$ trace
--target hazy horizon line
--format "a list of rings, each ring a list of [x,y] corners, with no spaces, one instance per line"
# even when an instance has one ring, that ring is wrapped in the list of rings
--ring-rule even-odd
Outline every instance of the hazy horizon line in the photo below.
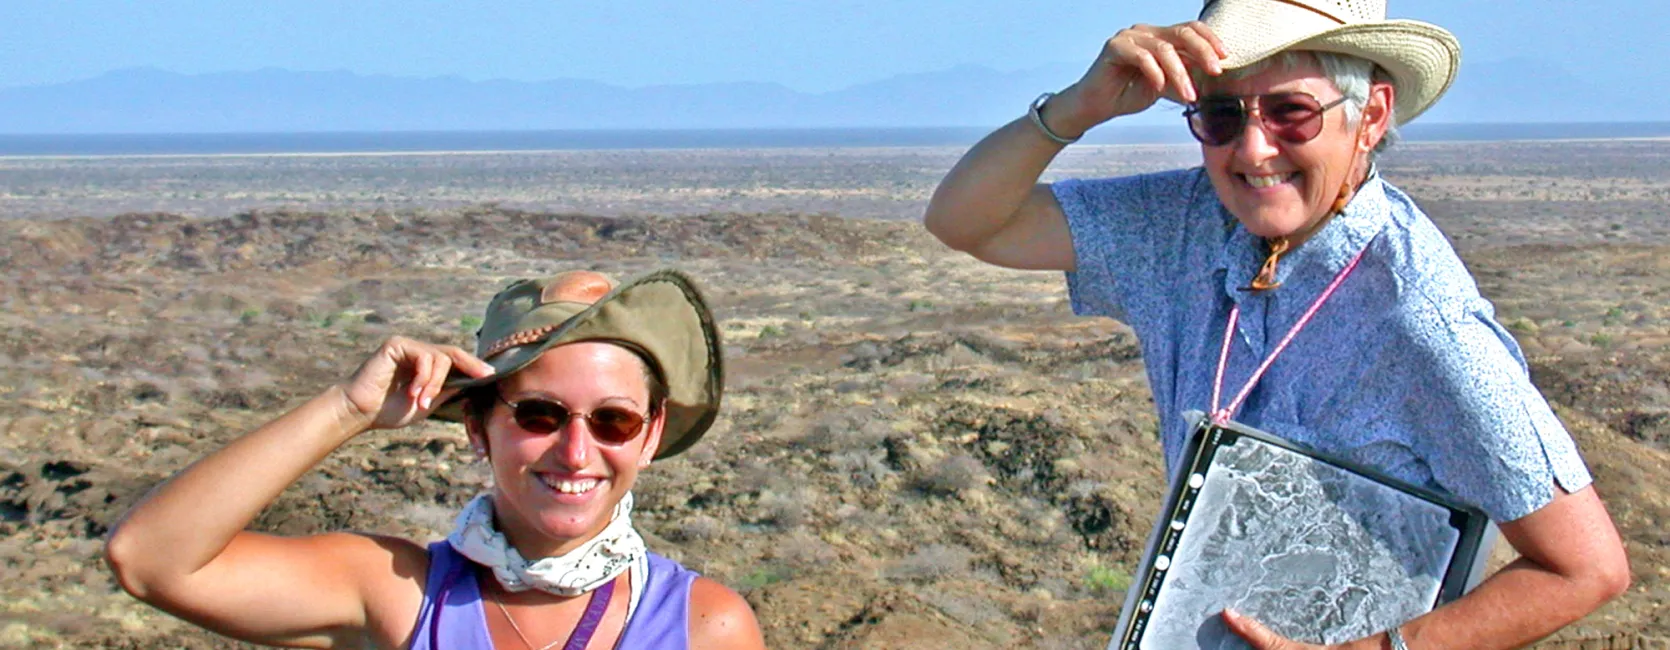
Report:
[[[359,77],[410,80],[458,80],[470,83],[504,82],[526,84],[573,82],[594,83],[627,90],[716,85],[775,85],[802,94],[827,94],[908,76],[937,74],[967,68],[1003,74],[1015,74],[1076,65],[1070,62],[1054,61],[1030,66],[1005,68],[970,62],[936,68],[894,72],[886,75],[839,85],[819,88],[802,88],[782,81],[757,79],[753,80],[739,79],[637,84],[598,78],[573,76],[563,77],[521,78],[500,76],[488,77],[474,77],[458,74],[403,74],[359,71],[347,68],[309,69],[272,66],[193,72],[185,72],[154,65],[137,65],[106,69],[98,73],[53,81],[42,81],[0,85],[0,92],[21,89],[38,88],[89,81],[115,74],[129,72],[152,72],[191,77],[249,74],[270,71],[301,74],[345,74]]]
[[[273,131],[265,132],[0,134],[0,159],[43,158],[270,156],[505,154],[574,151],[808,149],[970,147],[994,127],[974,127],[808,127],[616,129],[361,131]],[[1659,141],[1670,139],[1670,121],[1644,122],[1524,122],[1415,124],[1404,127],[1405,142],[1451,144],[1474,142]],[[1086,135],[1082,146],[1190,146],[1195,144],[1182,125],[1131,124],[1102,126]]]

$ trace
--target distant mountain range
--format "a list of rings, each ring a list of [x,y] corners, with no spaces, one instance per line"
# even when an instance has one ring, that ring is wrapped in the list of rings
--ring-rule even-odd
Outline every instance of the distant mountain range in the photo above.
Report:
[[[857,127],[997,126],[1019,115],[1037,93],[1071,84],[1083,70],[1081,65],[1061,64],[1005,73],[978,66],[962,66],[938,72],[902,75],[826,93],[802,93],[774,83],[721,83],[628,88],[594,81],[567,79],[533,82],[497,80],[471,81],[455,77],[416,78],[274,69],[189,75],[148,68],[127,69],[68,83],[0,89],[0,133],[24,134],[617,129],[705,129]],[[1592,122],[1665,120],[1662,98],[1644,96],[1666,85],[1645,80],[1631,88],[1605,88],[1543,61],[1518,59],[1467,65],[1453,90],[1422,122]],[[1133,125],[1164,124],[1176,119],[1175,112],[1154,111],[1122,122]]]

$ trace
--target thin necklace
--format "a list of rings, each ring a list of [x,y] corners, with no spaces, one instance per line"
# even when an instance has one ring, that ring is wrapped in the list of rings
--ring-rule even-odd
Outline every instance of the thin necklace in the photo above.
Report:
[[[513,617],[497,595],[495,589],[489,589],[491,599],[501,612],[511,627],[513,631],[529,650],[534,650],[535,646],[520,628]],[[549,650],[563,640],[558,639],[536,650]]]
[[[537,649],[522,630],[506,607],[498,597],[496,589],[488,589],[489,597],[501,612],[517,636],[529,650],[549,650],[566,641],[565,650],[582,650],[588,645],[610,602],[615,580],[611,579],[608,583],[594,590],[589,600],[585,611],[568,639],[557,639]]]

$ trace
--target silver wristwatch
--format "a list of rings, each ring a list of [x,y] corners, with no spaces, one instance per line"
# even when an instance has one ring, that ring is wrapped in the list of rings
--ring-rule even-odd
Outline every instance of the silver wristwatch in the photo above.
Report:
[[[1078,141],[1080,137],[1068,138],[1062,137],[1054,132],[1047,126],[1042,117],[1042,110],[1047,101],[1056,94],[1052,92],[1045,92],[1032,102],[1028,110],[1028,116],[1032,122],[1047,139],[1064,146],[1072,144]]]

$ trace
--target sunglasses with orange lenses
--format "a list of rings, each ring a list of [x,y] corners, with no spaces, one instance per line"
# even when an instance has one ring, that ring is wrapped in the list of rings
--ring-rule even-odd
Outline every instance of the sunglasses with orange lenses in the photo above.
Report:
[[[1269,134],[1287,143],[1300,144],[1310,141],[1319,135],[1323,127],[1322,113],[1346,101],[1343,96],[1325,104],[1310,94],[1302,92],[1283,92],[1253,95],[1222,95],[1205,97],[1190,105],[1184,112],[1192,134],[1199,141],[1208,146],[1225,146],[1241,138],[1255,110],[1262,126]]]
[[[543,435],[553,433],[565,427],[572,418],[579,417],[584,420],[593,437],[600,443],[611,445],[623,445],[637,437],[645,429],[646,416],[624,407],[605,406],[586,413],[581,413],[553,400],[534,398],[512,401],[506,400],[501,393],[497,398],[511,409],[513,419],[520,428],[531,433]]]

